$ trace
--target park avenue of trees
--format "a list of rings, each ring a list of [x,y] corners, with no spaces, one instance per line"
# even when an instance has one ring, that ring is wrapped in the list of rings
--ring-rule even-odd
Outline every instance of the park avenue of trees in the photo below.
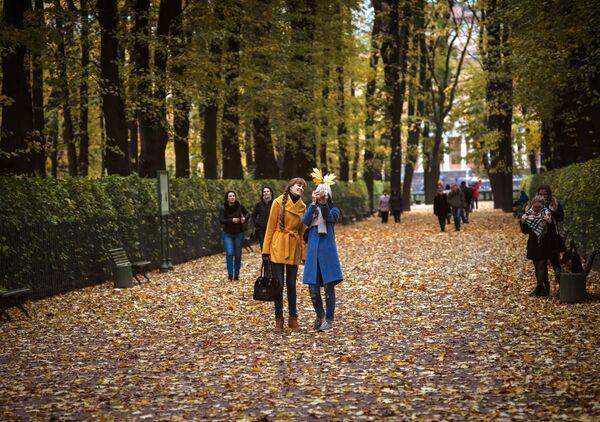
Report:
[[[398,190],[403,176],[405,196],[410,195],[410,182],[418,161],[423,165],[427,203],[432,200],[445,148],[444,132],[458,127],[468,141],[468,160],[491,179],[496,207],[509,211],[512,199],[512,176],[517,170],[546,171],[600,156],[600,44],[600,10],[590,1],[494,0],[443,1],[407,0],[328,0],[94,0],[3,0],[0,50],[2,64],[0,174],[44,177],[126,175],[136,172],[145,177],[154,177],[157,170],[170,169],[178,178],[197,174],[209,179],[280,178],[308,174],[315,165],[336,173],[344,181],[363,179],[372,190],[372,181],[384,177]]]

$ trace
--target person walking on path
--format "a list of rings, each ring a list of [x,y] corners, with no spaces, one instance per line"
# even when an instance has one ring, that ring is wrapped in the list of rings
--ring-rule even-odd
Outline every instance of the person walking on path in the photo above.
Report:
[[[462,181],[459,189],[463,192],[465,199],[465,203],[466,205],[463,211],[462,218],[463,223],[469,223],[469,215],[471,211],[472,204],[473,198],[473,194],[474,192],[472,187],[466,185],[466,181]]]
[[[223,206],[219,211],[220,222],[223,226],[222,237],[224,248],[226,255],[226,262],[229,281],[239,280],[241,261],[242,245],[244,237],[244,223],[248,220],[249,214],[245,207],[240,204],[234,191],[228,191],[225,195],[225,200]]]
[[[438,218],[439,223],[441,232],[444,232],[447,219],[447,216],[450,211],[450,207],[447,195],[444,191],[443,187],[440,186],[434,199],[433,209],[435,214]]]
[[[403,204],[401,194],[395,189],[390,196],[390,207],[393,214],[395,223],[401,223],[401,216]]]
[[[460,231],[461,225],[462,212],[466,206],[465,198],[463,193],[456,184],[452,184],[450,192],[448,195],[448,201],[452,209],[452,213],[455,227],[455,231]]]
[[[312,195],[312,202],[306,211],[302,220],[309,230],[308,237],[305,268],[304,267],[303,283],[308,284],[310,296],[316,315],[313,328],[323,332],[332,330],[333,326],[336,301],[335,290],[335,285],[341,282],[343,278],[335,238],[334,226],[340,215],[340,210],[333,206],[330,185],[326,184],[328,179],[316,178],[315,183],[321,182]],[[325,292],[325,309],[324,311],[321,291],[322,286]]]
[[[537,195],[543,197],[545,201],[544,206],[550,210],[553,224],[548,234],[552,248],[552,254],[549,258],[555,274],[555,282],[557,286],[559,283],[561,269],[560,264],[560,252],[564,252],[566,249],[564,242],[560,235],[559,228],[559,223],[563,222],[564,218],[564,211],[562,206],[558,200],[553,195],[549,185],[540,185],[537,190]]]
[[[523,234],[529,234],[527,245],[527,259],[532,260],[534,267],[536,279],[536,288],[529,294],[532,296],[548,296],[550,292],[550,288],[548,278],[548,267],[547,263],[554,253],[554,247],[552,238],[550,234],[555,229],[550,209],[545,207],[545,197],[537,194],[531,202],[531,206],[527,211],[520,219],[520,227]]]
[[[382,192],[384,193],[380,196],[379,203],[379,213],[381,217],[381,220],[383,224],[387,224],[390,208],[390,198],[389,194],[385,191]]]
[[[251,216],[255,227],[255,235],[259,242],[261,250],[262,250],[265,234],[273,199],[273,192],[272,188],[268,186],[263,186],[261,194],[261,198],[255,206]]]
[[[479,190],[481,186],[482,182],[482,180],[480,179],[474,184],[473,185],[473,200],[474,208],[477,209],[478,209],[478,204]]]
[[[306,210],[306,206],[301,198],[307,183],[301,178],[293,178],[288,183],[283,194],[273,201],[266,229],[262,252],[263,259],[269,261],[273,276],[277,281],[281,289],[278,298],[275,302],[275,332],[279,333],[283,332],[284,323],[283,310],[283,287],[286,286],[289,313],[288,326],[295,331],[299,329],[298,322],[296,284],[297,279],[298,265],[304,260],[305,254],[303,235],[305,227],[301,220]]]

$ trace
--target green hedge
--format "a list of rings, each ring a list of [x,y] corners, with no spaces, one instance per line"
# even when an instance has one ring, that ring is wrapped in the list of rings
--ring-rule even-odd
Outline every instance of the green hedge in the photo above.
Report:
[[[585,250],[586,254],[600,247],[600,158],[536,175],[529,176],[523,180],[522,188],[531,199],[540,184],[546,184],[550,186],[554,195],[563,205],[565,213],[565,219],[563,225],[564,230],[569,233],[569,238],[573,237],[576,241]]]
[[[156,179],[144,179],[134,175],[126,178],[115,176],[93,179],[87,178],[47,179],[16,177],[0,177],[0,196],[2,200],[0,211],[0,285],[11,287],[18,284],[32,284],[36,296],[40,297],[99,282],[110,276],[110,266],[107,255],[108,248],[124,247],[132,259],[150,259],[157,267],[159,263],[159,230]],[[174,264],[221,250],[220,224],[217,219],[217,209],[224,203],[224,193],[228,190],[237,191],[240,202],[251,211],[259,199],[262,185],[270,185],[278,196],[287,183],[280,180],[210,180],[194,177],[189,179],[170,179],[170,193],[172,213],[170,219],[170,239]],[[345,216],[355,215],[359,218],[367,214],[367,187],[363,182],[347,183],[340,182],[332,187],[334,202]],[[313,187],[311,183],[304,194],[305,201],[309,201]]]

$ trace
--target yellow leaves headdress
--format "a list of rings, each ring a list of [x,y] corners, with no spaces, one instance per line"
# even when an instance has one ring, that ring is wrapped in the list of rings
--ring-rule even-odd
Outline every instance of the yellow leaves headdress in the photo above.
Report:
[[[336,177],[334,173],[326,174],[324,177],[322,173],[318,168],[313,168],[313,172],[311,174],[312,179],[313,177],[313,182],[318,185],[316,191],[325,190],[330,198],[332,197],[331,185],[335,184],[335,179]]]
[[[311,174],[312,179],[313,177],[313,182],[317,185],[321,185],[330,186],[334,184],[335,184],[335,179],[336,177],[334,173],[331,173],[324,176],[323,175],[320,169],[317,168],[313,168],[313,172]]]

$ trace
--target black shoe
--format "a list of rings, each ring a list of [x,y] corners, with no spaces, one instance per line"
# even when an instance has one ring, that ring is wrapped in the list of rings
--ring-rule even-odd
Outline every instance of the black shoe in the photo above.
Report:
[[[536,289],[535,289],[531,292],[530,292],[529,296],[540,296],[540,290],[537,286]]]
[[[234,276],[233,279],[233,281],[239,281],[239,276]]]

